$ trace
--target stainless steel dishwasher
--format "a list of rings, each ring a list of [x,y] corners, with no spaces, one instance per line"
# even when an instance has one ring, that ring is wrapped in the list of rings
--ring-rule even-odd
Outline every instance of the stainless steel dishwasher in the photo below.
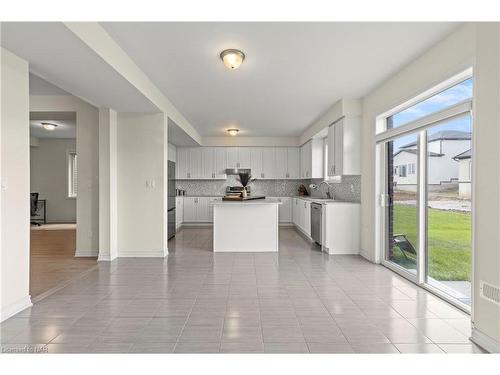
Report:
[[[322,205],[318,203],[313,202],[311,205],[311,237],[317,244],[321,245],[322,229]]]

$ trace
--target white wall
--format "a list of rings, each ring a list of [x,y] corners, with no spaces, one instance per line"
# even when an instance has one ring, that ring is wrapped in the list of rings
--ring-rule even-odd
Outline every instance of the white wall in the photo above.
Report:
[[[38,140],[38,146],[34,147],[30,147],[30,191],[39,193],[39,199],[46,199],[46,214],[47,222],[57,222],[76,223],[76,198],[68,198],[68,151],[76,151],[76,139],[44,139]]]
[[[168,160],[171,161],[176,162],[177,147],[174,145],[170,143],[168,143]]]
[[[0,321],[4,320],[31,305],[29,293],[30,236],[29,169],[29,94],[28,63],[2,48],[1,53],[1,171],[1,235],[1,312]]]
[[[162,257],[167,254],[165,202],[167,192],[167,188],[165,172],[167,155],[167,144],[165,140],[167,129],[167,117],[163,114],[118,113],[117,138],[117,225],[117,244],[119,257]]]
[[[78,176],[77,219],[76,256],[97,256],[99,247],[99,147],[98,132],[99,118],[98,109],[80,99],[70,95],[50,96],[45,95],[41,96],[33,95],[30,98],[30,111],[43,112],[76,112],[77,134]]]
[[[483,280],[500,287],[500,122],[500,23],[482,23],[477,25],[476,46],[477,46],[475,71],[474,96],[473,171],[473,189],[474,225],[473,241],[475,249],[473,265],[474,294],[473,305],[474,339],[484,345],[488,345],[490,350],[500,353],[500,307],[479,297],[479,281]]]

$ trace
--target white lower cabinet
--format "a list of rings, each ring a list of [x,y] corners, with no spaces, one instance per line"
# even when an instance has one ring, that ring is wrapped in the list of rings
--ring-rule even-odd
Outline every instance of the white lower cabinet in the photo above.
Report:
[[[279,208],[279,222],[282,223],[292,223],[292,198],[290,197],[269,197],[269,198],[278,200],[278,201],[282,203],[278,206]]]
[[[182,225],[183,219],[183,210],[184,206],[183,202],[183,198],[184,197],[178,196],[174,199],[176,199],[176,228],[178,228]]]
[[[295,226],[296,226],[309,236],[311,235],[311,202],[300,198],[292,198],[292,220]]]
[[[210,197],[184,197],[184,217],[183,221],[187,223],[202,223],[210,221],[210,207],[209,203]]]

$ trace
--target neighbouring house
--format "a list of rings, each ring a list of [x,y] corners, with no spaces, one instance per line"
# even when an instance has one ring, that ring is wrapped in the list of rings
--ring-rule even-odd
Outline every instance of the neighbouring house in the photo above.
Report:
[[[459,189],[459,197],[470,199],[471,197],[471,184],[472,170],[471,168],[472,164],[471,153],[471,149],[469,149],[455,156],[453,159],[458,162],[459,175],[458,179]]]
[[[459,181],[459,165],[454,158],[460,154],[471,149],[471,133],[467,132],[451,130],[446,130],[434,133],[428,137],[428,181],[429,189],[434,191],[451,189],[456,188]],[[417,185],[417,142],[412,142],[400,147],[393,157],[393,181],[397,189],[401,190],[416,191]]]

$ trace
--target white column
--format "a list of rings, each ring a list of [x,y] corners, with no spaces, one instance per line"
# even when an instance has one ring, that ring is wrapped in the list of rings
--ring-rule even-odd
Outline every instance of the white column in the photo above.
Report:
[[[5,320],[31,305],[29,290],[30,256],[30,178],[29,145],[30,141],[29,130],[29,86],[28,63],[3,48],[0,50],[1,64],[1,158],[0,176],[1,180],[1,222],[0,234],[1,244],[0,259],[1,289],[0,293],[1,303],[0,322]]]
[[[99,109],[99,254],[98,261],[111,261],[117,257],[117,114],[114,110],[107,108]]]

